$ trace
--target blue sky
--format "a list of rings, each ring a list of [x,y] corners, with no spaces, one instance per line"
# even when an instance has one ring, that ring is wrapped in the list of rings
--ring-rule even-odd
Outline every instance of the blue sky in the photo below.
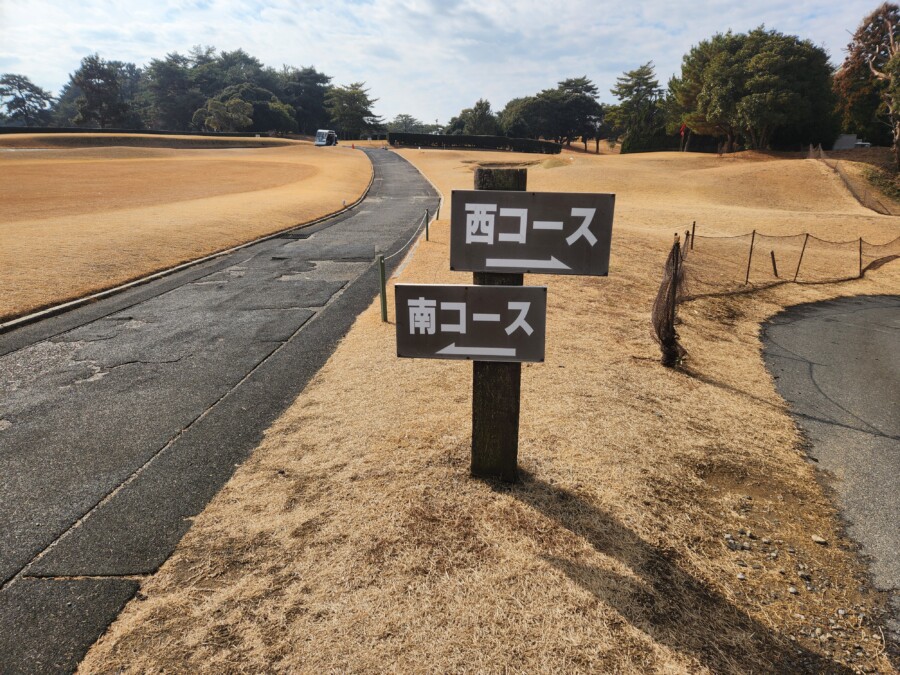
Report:
[[[688,3],[665,1],[553,0],[337,0],[321,1],[261,0],[0,0],[0,71],[24,74],[43,87],[57,93],[84,56],[95,51],[105,58],[144,64],[171,51],[187,52],[194,44],[210,45],[227,50],[242,48],[270,66],[312,66],[332,76],[337,84],[365,81],[378,101],[374,111],[388,119],[405,112],[428,122],[445,121],[480,98],[487,98],[497,111],[511,98],[535,93],[568,77],[586,75],[600,87],[602,100],[613,102],[609,90],[618,74],[652,60],[662,85],[679,70],[681,57],[691,46],[719,31],[746,31],[760,24],[808,39],[825,48],[838,65],[850,36],[864,16],[879,4],[879,0],[743,0],[698,0]]]

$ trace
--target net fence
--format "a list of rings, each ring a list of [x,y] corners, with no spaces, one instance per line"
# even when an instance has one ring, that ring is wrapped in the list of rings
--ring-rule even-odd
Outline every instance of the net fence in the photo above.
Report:
[[[747,261],[751,240],[751,234],[723,237],[694,235],[693,241],[685,246],[685,266],[689,276],[685,282],[686,292],[691,295],[718,291],[740,286],[744,281]]]
[[[900,258],[900,235],[898,237],[884,244],[871,244],[863,240],[861,241],[860,252],[861,267],[863,272],[870,269],[876,269],[882,265],[893,260]]]
[[[825,283],[860,278],[867,270],[876,269],[888,262],[900,258],[900,236],[884,243],[870,243],[861,238],[845,241],[830,241],[805,233],[790,235],[768,235],[754,231],[749,234],[728,236],[697,235],[695,227],[685,232],[683,244],[678,233],[663,269],[663,277],[651,310],[651,322],[654,338],[660,347],[662,365],[676,367],[687,354],[677,334],[677,307],[684,301],[700,297],[724,295],[785,283]]]
[[[892,209],[890,202],[881,199],[877,190],[872,188],[864,177],[849,173],[839,160],[832,159],[819,145],[816,149],[810,146],[808,158],[820,160],[838,175],[846,187],[861,205],[882,215],[896,215],[896,206]]]
[[[787,282],[808,283],[823,283],[857,278],[870,269],[876,269],[885,263],[900,257],[900,236],[886,243],[872,243],[861,238],[844,241],[831,241],[806,233],[791,235],[769,235],[757,232],[733,236],[717,236],[686,233],[682,254],[686,275],[684,283],[686,293],[691,296],[739,289],[748,285],[763,286]]]

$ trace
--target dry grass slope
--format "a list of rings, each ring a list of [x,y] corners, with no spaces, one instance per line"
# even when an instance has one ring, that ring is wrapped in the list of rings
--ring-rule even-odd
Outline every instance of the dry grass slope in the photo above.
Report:
[[[760,358],[759,323],[787,305],[845,294],[897,292],[900,264],[887,265],[860,280],[838,285],[780,286],[741,296],[696,299],[682,309],[681,335],[691,355],[686,370],[663,369],[648,329],[649,310],[672,235],[696,218],[706,230],[727,234],[762,228],[779,232],[812,231],[823,237],[887,240],[897,231],[898,220],[864,212],[818,162],[661,155],[586,157],[529,167],[530,190],[615,191],[618,195],[609,278],[528,277],[549,287],[547,360],[524,368],[520,454],[525,480],[512,488],[468,478],[471,366],[457,362],[397,360],[392,326],[379,321],[377,301],[359,319],[338,350],[192,527],[178,549],[86,657],[81,672],[207,671],[392,672],[893,672],[875,623],[881,599],[868,589],[855,552],[803,451],[803,443]],[[470,276],[448,272],[448,214],[446,209],[397,280],[422,283],[469,282]],[[448,196],[452,188],[471,188],[473,162],[497,158],[479,153],[403,151]],[[532,162],[533,156],[505,156],[504,162]],[[811,542],[813,533],[827,538],[828,547]],[[809,591],[799,573],[810,573]]]
[[[371,175],[371,165],[361,153],[345,148],[314,148],[311,144],[265,139],[224,140],[198,137],[126,137],[86,134],[68,138],[41,134],[0,136],[0,201],[5,207],[0,219],[0,321],[132,280],[340,210],[343,202],[352,203],[364,192]],[[147,143],[165,141],[177,147],[142,147]]]

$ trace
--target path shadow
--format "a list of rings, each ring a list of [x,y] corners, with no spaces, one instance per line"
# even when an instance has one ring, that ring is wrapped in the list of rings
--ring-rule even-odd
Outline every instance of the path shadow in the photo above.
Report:
[[[576,558],[546,555],[544,559],[604,603],[614,608],[635,627],[649,635],[655,641],[694,658],[714,673],[780,672],[803,673],[852,673],[849,669],[791,642],[749,616],[712,588],[683,570],[676,562],[677,554],[650,544],[611,515],[572,492],[542,481],[521,470],[522,483],[512,486],[495,486],[542,513],[587,542],[600,553],[615,558],[631,569],[638,579],[618,574]]]

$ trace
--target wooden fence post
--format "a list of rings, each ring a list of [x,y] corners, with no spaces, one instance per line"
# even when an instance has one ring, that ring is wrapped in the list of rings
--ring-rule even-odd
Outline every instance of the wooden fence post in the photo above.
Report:
[[[696,221],[693,221],[690,240],[690,249],[693,250],[694,248],[695,235],[696,227]]]
[[[745,285],[749,283],[749,277],[751,265],[753,248],[755,240],[756,229],[755,228],[752,232],[751,242],[746,273],[745,281]]]
[[[799,271],[805,251],[810,234],[806,233],[803,246],[801,252],[793,280],[796,282],[799,272]]]
[[[774,250],[770,250],[771,262],[772,262],[773,272],[775,277],[778,278],[778,272],[777,268],[775,255]]]
[[[386,281],[385,260],[383,254],[379,254],[377,260],[379,269],[380,283],[381,309],[381,318],[382,322],[387,322],[387,310],[386,287]]]
[[[681,257],[680,252],[679,234],[675,232],[673,244],[674,248],[672,276],[669,288],[670,297],[669,300],[669,314],[668,321],[673,333],[675,332],[675,324],[677,300],[679,270]]]
[[[520,402],[521,363],[473,361],[472,451],[471,473],[475,476],[513,482],[518,480],[517,461]],[[477,168],[475,174],[473,187],[477,190],[501,190],[526,191],[527,171],[523,169],[491,169]],[[474,284],[517,286],[523,285],[523,274],[512,273],[474,272]]]
[[[863,267],[862,244],[862,236],[859,239],[859,277],[861,278],[863,275]]]

